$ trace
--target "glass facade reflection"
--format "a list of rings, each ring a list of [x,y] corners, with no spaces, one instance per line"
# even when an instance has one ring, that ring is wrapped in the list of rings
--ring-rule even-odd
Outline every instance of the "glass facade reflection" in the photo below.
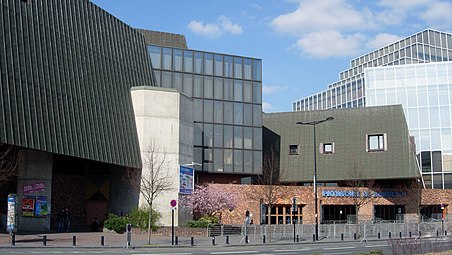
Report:
[[[340,80],[329,85],[327,90],[318,93],[301,99],[292,103],[292,110],[297,111],[320,110],[325,109],[348,108],[362,107],[366,106],[365,84],[364,71],[365,68],[382,66],[394,66],[419,63],[437,62],[452,61],[452,35],[448,33],[428,29],[418,33],[354,59],[350,62],[350,68],[340,73],[339,76]]]
[[[403,107],[410,134],[415,137],[416,147],[416,152],[425,184],[427,188],[442,189],[452,189],[452,183],[452,77],[452,62],[448,62],[406,65],[398,66],[369,68],[365,70],[367,106],[375,106],[401,104]]]
[[[197,170],[211,172],[247,174],[262,174],[262,68],[261,60],[257,59],[184,49],[163,47],[155,45],[148,45],[148,52],[151,59],[156,79],[157,86],[174,88],[194,99],[194,161],[203,164],[202,168],[197,167]]]

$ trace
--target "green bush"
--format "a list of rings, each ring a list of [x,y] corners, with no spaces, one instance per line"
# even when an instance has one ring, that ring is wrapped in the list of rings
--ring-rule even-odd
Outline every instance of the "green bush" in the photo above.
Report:
[[[126,218],[127,217],[122,217],[115,214],[109,214],[107,218],[104,222],[104,227],[110,230],[112,230],[116,232],[121,234],[125,232],[126,226],[129,222],[128,221]]]
[[[187,226],[193,228],[206,228],[209,224],[213,224],[218,223],[218,219],[215,217],[204,216],[197,220],[188,220],[187,222]]]
[[[138,228],[143,230],[147,230],[148,228],[148,209],[142,208],[134,208],[130,213],[128,217],[128,218],[130,222],[134,228]],[[156,231],[158,227],[157,223],[161,216],[157,211],[153,210],[152,209],[151,225],[151,229],[152,231]]]
[[[369,250],[369,255],[383,255],[383,251],[381,250],[371,250],[370,252]]]

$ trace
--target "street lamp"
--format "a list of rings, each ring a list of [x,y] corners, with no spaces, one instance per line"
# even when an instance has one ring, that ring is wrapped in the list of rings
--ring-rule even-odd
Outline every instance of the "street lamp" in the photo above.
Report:
[[[295,124],[304,125],[308,125],[313,126],[313,142],[314,162],[314,176],[313,183],[314,187],[315,203],[315,240],[318,241],[318,204],[317,183],[317,171],[316,156],[317,152],[316,145],[316,125],[317,125],[324,122],[333,120],[335,118],[331,117],[321,120],[317,120],[305,122],[300,121]]]

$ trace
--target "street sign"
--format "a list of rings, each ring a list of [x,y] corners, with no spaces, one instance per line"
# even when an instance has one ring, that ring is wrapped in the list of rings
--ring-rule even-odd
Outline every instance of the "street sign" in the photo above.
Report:
[[[174,199],[170,201],[170,204],[173,208],[177,206],[177,201]]]

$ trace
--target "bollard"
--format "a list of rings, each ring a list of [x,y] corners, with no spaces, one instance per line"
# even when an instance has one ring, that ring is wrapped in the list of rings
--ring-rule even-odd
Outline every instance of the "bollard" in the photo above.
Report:
[[[16,240],[15,239],[15,235],[13,232],[11,235],[11,245],[14,246],[15,246]]]
[[[229,244],[229,236],[226,236],[226,244]]]
[[[101,246],[104,246],[105,244],[105,237],[103,236],[101,236],[101,239],[100,243],[101,241]]]
[[[419,236],[418,234],[419,238],[421,235],[421,231],[419,231]]]
[[[399,238],[402,238],[402,232],[399,232]]]
[[[409,233],[409,236],[411,239],[412,235],[411,230]]]
[[[299,242],[299,235],[296,235],[296,242]]]
[[[267,236],[263,235],[263,243],[266,243],[266,237]]]
[[[245,237],[245,243],[248,244],[249,242],[249,238],[247,234]]]
[[[437,236],[439,236],[439,230],[437,230]]]
[[[378,233],[378,239],[380,239],[381,238],[380,233],[379,231]]]
[[[195,246],[194,239],[194,237],[191,237],[191,246]]]
[[[76,246],[76,236],[73,236],[73,246]]]
[[[313,234],[313,242],[315,242],[315,234]]]
[[[447,231],[445,231],[444,235],[447,236]]]
[[[389,232],[389,237],[391,240],[391,232]]]
[[[358,239],[357,238],[357,234],[355,232],[354,234],[354,240]]]
[[[178,236],[175,236],[175,245],[178,245]]]
[[[341,233],[341,241],[345,240],[344,239],[344,235],[345,234]]]
[[[215,241],[215,237],[216,236],[212,237],[212,245],[215,246],[216,245]]]
[[[45,234],[43,237],[43,246],[46,246],[47,244],[47,237]]]

